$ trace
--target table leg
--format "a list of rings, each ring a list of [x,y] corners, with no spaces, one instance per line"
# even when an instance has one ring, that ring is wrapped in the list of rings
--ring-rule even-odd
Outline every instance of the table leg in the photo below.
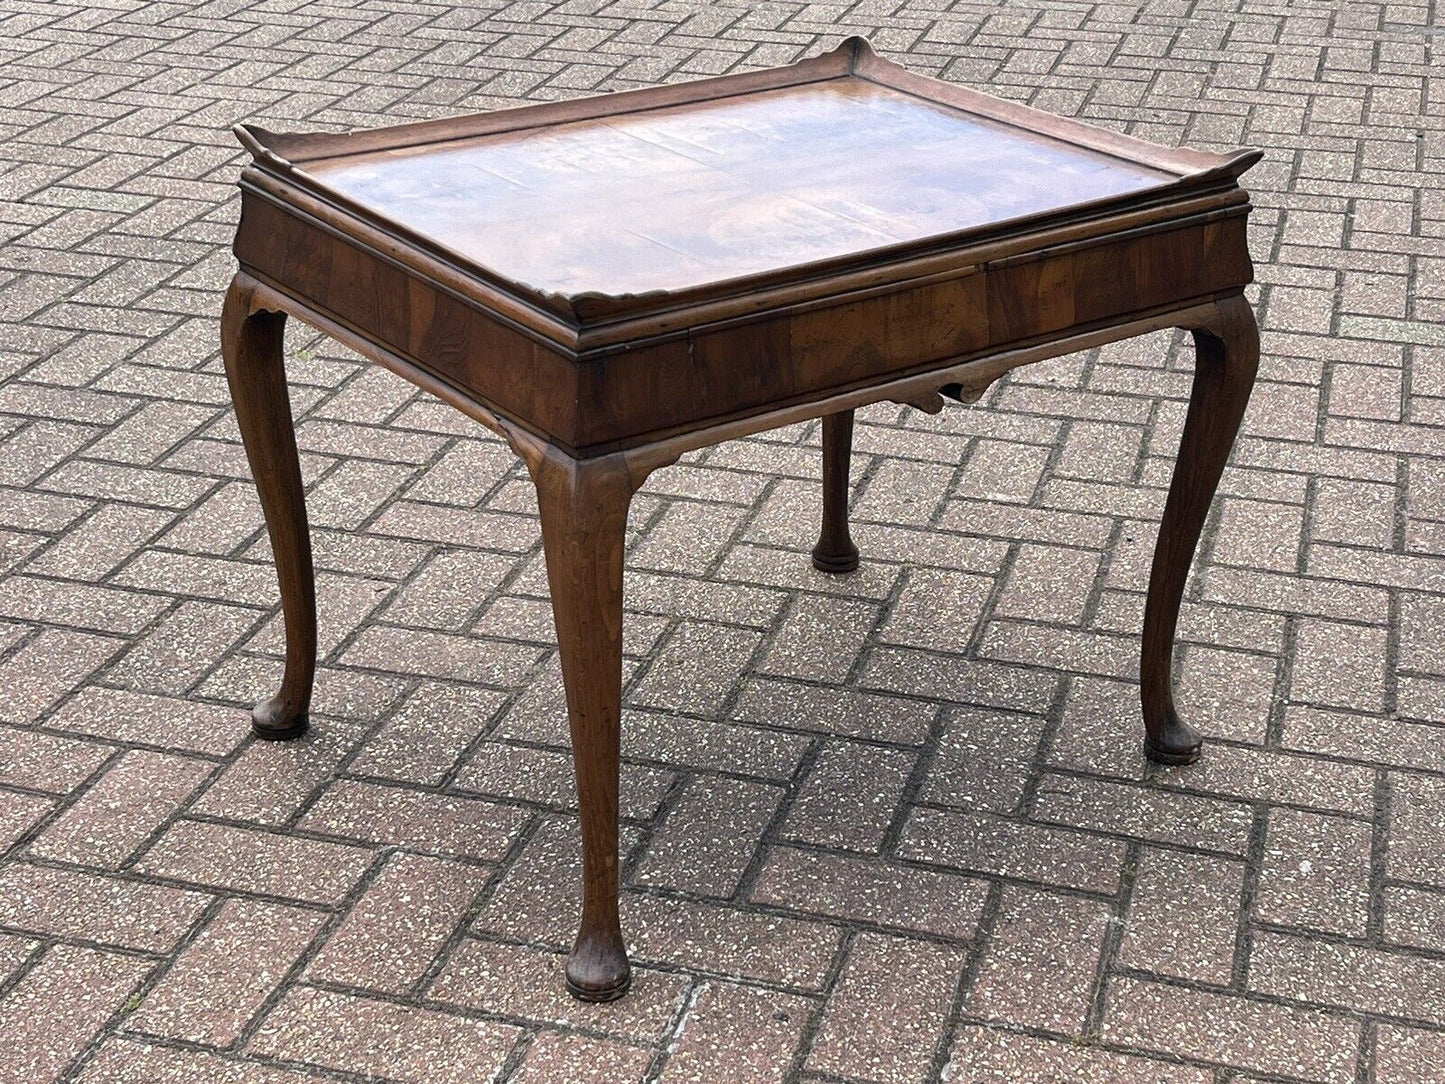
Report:
[[[284,366],[283,345],[285,313],[253,309],[254,281],[242,273],[233,280],[225,299],[222,321],[222,353],[238,423],[265,517],[278,574],[286,634],[285,672],[279,692],[252,709],[253,732],[267,740],[287,740],[305,732],[316,663],[317,642],[314,575],[303,489]]]
[[[819,539],[812,553],[812,563],[820,572],[845,573],[855,570],[859,563],[859,553],[850,536],[848,520],[849,475],[854,412],[850,409],[822,417],[823,465],[822,525]]]
[[[567,702],[583,840],[584,892],[580,929],[566,968],[567,987],[574,996],[584,1001],[610,1001],[624,994],[632,977],[619,922],[618,813],[622,652],[622,593],[623,555],[628,508],[635,486],[621,455],[578,461],[550,448],[529,462],[538,491],[544,549]]]
[[[1199,758],[1201,735],[1178,717],[1173,697],[1172,662],[1177,620],[1184,587],[1202,529],[1247,404],[1258,368],[1259,340],[1253,312],[1242,294],[1219,303],[1210,326],[1193,329],[1197,355],[1192,392],[1179,452],[1155,550],[1145,611],[1141,666],[1141,698],[1146,731],[1145,752],[1150,759],[1161,764],[1187,764]]]

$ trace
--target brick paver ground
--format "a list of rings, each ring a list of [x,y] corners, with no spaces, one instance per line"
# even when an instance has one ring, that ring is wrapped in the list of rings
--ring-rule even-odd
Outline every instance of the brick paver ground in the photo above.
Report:
[[[644,0],[467,4],[0,0],[0,847],[0,1078],[7,1082],[314,1084],[325,1081],[473,1082],[1352,1081],[1404,1084],[1445,1079],[1445,75],[1436,6],[1413,2],[703,3]],[[1135,630],[1193,358],[1171,334],[1036,366],[993,388],[983,406],[929,418],[903,408],[871,408],[857,432],[855,519],[865,567],[835,580],[807,567],[818,502],[818,430],[810,425],[720,447],[653,476],[634,504],[628,564],[624,919],[638,968],[633,994],[609,1009],[571,1003],[558,979],[573,920],[577,826],[533,495],[512,455],[457,414],[304,330],[287,344],[319,564],[323,644],[313,734],[291,747],[252,742],[245,709],[280,673],[275,580],[217,355],[217,321],[236,212],[233,120],[284,126],[362,126],[787,62],[859,31],[914,68],[1167,143],[1262,146],[1268,157],[1252,174],[1263,370],[1186,602],[1181,700],[1212,740],[1197,767],[1153,770],[1138,755]]]

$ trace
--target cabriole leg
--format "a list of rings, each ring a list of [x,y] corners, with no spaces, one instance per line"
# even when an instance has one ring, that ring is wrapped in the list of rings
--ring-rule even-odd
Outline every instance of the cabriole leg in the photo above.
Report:
[[[261,739],[278,740],[294,739],[305,731],[315,672],[317,645],[314,574],[302,483],[283,359],[284,313],[253,309],[254,281],[242,273],[234,279],[226,295],[222,320],[222,351],[229,385],[243,441],[264,513],[278,574],[286,634],[285,670],[280,691],[252,709],[253,730]]]
[[[581,926],[566,968],[567,989],[584,1001],[608,1001],[622,996],[630,983],[630,970],[619,922],[618,816],[622,653],[622,575],[627,514],[634,487],[626,465],[620,455],[577,461],[551,448],[530,463],[538,491],[544,548],[569,716],[583,842],[584,884]]]
[[[849,477],[854,411],[847,410],[822,417],[823,458],[822,467],[822,524],[819,539],[812,553],[812,563],[818,570],[831,573],[845,573],[855,570],[859,563],[859,551],[850,538],[848,519]]]
[[[1247,405],[1258,367],[1259,339],[1253,312],[1242,295],[1220,302],[1210,326],[1193,329],[1197,366],[1180,448],[1154,554],[1145,612],[1141,664],[1141,697],[1146,734],[1144,751],[1151,760],[1164,764],[1187,764],[1199,757],[1201,736],[1178,716],[1173,698],[1172,662],[1177,620],[1184,587],[1207,514]]]

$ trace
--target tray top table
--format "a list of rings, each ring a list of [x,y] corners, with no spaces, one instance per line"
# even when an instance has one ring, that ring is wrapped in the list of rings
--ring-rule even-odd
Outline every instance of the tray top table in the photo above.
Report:
[[[970,402],[1014,366],[1171,326],[1193,331],[1197,357],[1193,394],[1154,559],[1145,612],[1140,684],[1148,756],[1167,764],[1193,761],[1201,739],[1175,712],[1171,673],[1176,617],[1195,547],[1254,381],[1259,339],[1242,289],[1253,279],[1244,230],[1250,204],[1238,178],[1260,156],[1164,148],[907,72],[853,37],[831,52],[787,67],[645,90],[340,135],[236,130],[254,159],[241,175],[242,217],[233,248],[240,264],[223,311],[222,354],[276,558],[288,637],[280,692],[255,708],[254,729],[262,738],[293,738],[305,728],[316,658],[314,585],[307,524],[281,347],[287,313],[327,332],[505,436],[534,476],[567,698],[584,842],[584,896],[580,931],[566,971],[575,995],[601,1001],[623,994],[630,972],[617,915],[623,537],[630,498],[649,473],[689,450],[801,420],[823,418],[822,528],[812,562],[824,572],[848,572],[858,564],[846,519],[853,408],[882,400],[938,411],[946,398]]]

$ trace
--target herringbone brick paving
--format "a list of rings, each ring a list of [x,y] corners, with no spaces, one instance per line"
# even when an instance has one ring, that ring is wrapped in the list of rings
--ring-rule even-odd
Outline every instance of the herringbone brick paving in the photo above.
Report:
[[[466,4],[115,0],[103,6],[0,0],[0,570],[0,1078],[7,1082],[440,1082],[1378,1081],[1445,1080],[1445,81],[1435,4],[1298,1],[716,3],[646,0]],[[252,742],[244,709],[277,680],[281,642],[274,576],[216,351],[239,159],[228,125],[356,127],[788,62],[856,31],[918,69],[1166,143],[1262,146],[1268,157],[1251,173],[1264,366],[1185,604],[1181,702],[1212,739],[1196,767],[1149,769],[1138,751],[1135,632],[1193,358],[1167,333],[1017,372],[976,407],[934,417],[875,407],[860,421],[854,467],[859,574],[829,580],[807,566],[818,507],[818,429],[808,425],[722,446],[655,475],[634,503],[628,563],[624,922],[639,970],[629,998],[604,1009],[570,1002],[559,984],[579,873],[565,723],[530,484],[503,445],[397,379],[294,327],[289,362],[318,558],[323,650],[313,733],[290,747]]]

